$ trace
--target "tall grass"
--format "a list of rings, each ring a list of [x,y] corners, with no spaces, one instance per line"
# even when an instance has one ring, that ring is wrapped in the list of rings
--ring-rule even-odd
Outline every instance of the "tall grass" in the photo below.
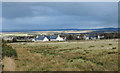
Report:
[[[104,40],[98,41],[76,42],[50,42],[44,43],[40,42],[36,43],[27,43],[23,45],[23,44],[18,43],[14,43],[10,44],[17,52],[18,54],[18,58],[15,62],[17,66],[16,70],[29,71],[117,71],[118,69],[118,42],[113,40],[108,40],[110,41]],[[112,45],[107,45],[110,43],[112,43]]]

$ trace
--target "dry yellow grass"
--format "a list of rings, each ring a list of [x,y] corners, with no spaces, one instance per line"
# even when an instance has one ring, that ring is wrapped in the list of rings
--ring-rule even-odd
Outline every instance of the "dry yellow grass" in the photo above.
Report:
[[[8,45],[10,45],[17,51],[18,55],[18,59],[15,60],[16,68],[17,71],[117,71],[118,69],[118,40],[98,40],[94,41],[79,41],[61,42],[40,42],[34,43],[36,42],[31,43],[27,43],[23,44],[19,43],[12,43]]]
[[[4,66],[3,71],[15,71],[16,66],[14,61],[15,60],[9,57],[4,57],[2,65],[3,63]]]

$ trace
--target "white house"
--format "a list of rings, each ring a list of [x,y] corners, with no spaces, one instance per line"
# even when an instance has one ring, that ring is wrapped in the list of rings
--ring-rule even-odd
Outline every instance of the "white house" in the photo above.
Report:
[[[33,39],[32,41],[63,41],[67,38],[65,38],[60,37],[60,35],[52,35],[48,36],[44,35],[46,36],[38,36],[34,39],[36,40]]]
[[[44,41],[49,41],[49,39],[45,36],[37,36],[35,40],[36,41],[41,41],[46,42]],[[33,41],[34,41],[34,40],[33,39]]]
[[[98,35],[98,39],[103,39],[105,37],[103,36]]]
[[[65,39],[61,37],[59,36],[61,35],[52,35],[51,37],[50,35],[50,39],[49,37],[50,41],[64,41]]]
[[[32,40],[34,43],[36,41],[34,37]]]
[[[91,40],[96,39],[98,38],[94,35],[85,35],[84,38],[86,40]]]

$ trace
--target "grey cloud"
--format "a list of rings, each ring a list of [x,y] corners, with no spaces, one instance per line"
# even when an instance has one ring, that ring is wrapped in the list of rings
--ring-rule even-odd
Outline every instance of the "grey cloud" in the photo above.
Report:
[[[116,27],[117,25],[118,20],[117,19],[118,14],[117,7],[118,9],[117,3],[111,2],[112,3],[104,2],[99,3],[97,2],[77,2],[48,2],[30,3],[26,3],[22,2],[24,3],[3,3],[3,29],[7,30],[22,29],[45,29],[62,28],[87,28],[104,27]],[[15,26],[16,28],[12,27]],[[24,26],[24,28],[21,27]],[[30,28],[27,28],[28,27]]]

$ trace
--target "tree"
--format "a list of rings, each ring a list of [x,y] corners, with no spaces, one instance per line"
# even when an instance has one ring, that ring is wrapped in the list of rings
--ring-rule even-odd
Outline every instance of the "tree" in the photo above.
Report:
[[[73,36],[72,35],[68,35],[67,39],[69,40],[73,40]]]
[[[16,42],[18,40],[15,38],[13,38],[13,42]]]

